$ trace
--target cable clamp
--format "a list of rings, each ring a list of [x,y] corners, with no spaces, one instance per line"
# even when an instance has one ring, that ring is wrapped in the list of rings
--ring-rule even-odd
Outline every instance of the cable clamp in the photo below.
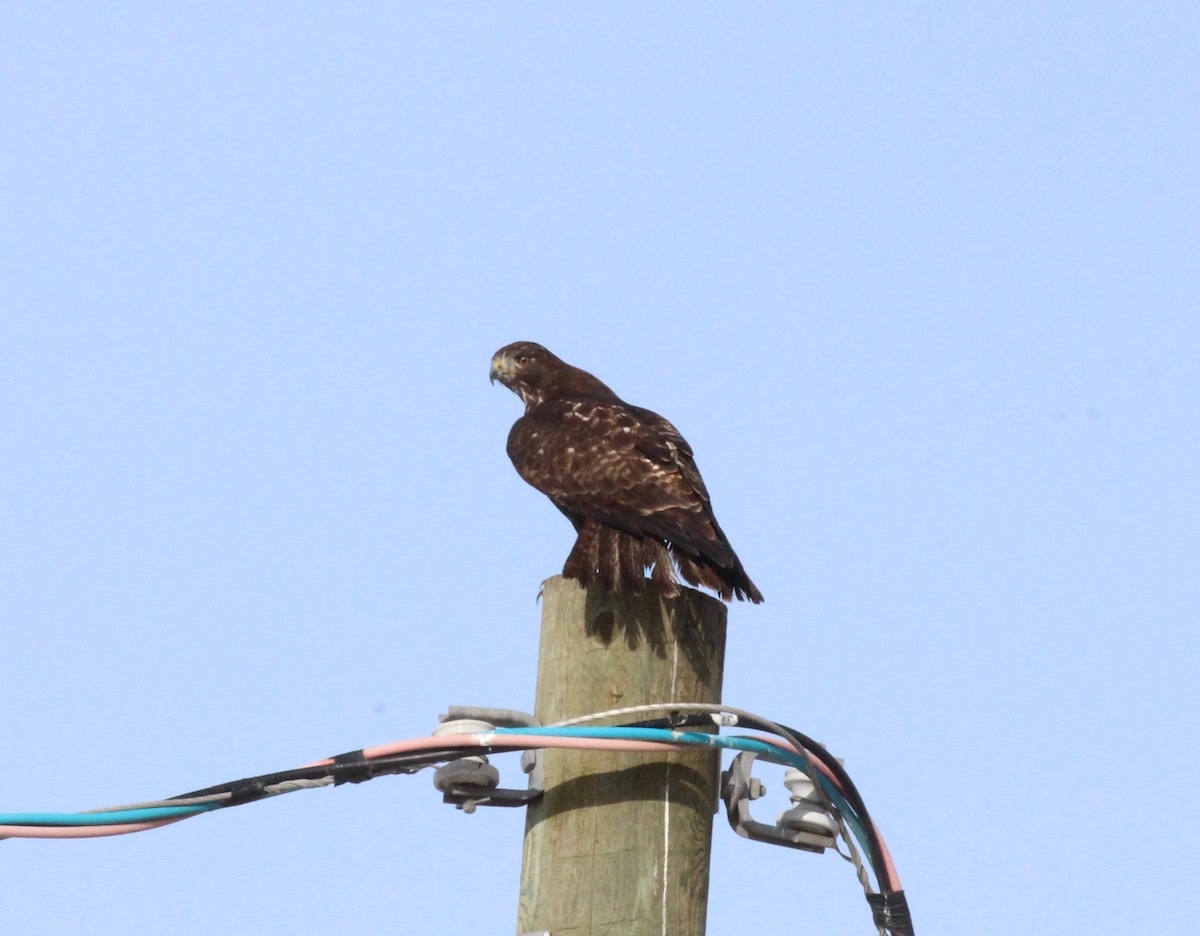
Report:
[[[726,806],[728,822],[737,834],[752,840],[819,853],[835,844],[836,825],[821,806],[814,787],[804,773],[793,769],[786,773],[784,783],[792,794],[793,807],[781,813],[776,824],[770,825],[754,820],[750,811],[750,802],[764,795],[767,789],[751,772],[757,753],[745,751],[735,756],[729,768],[722,773],[721,796]],[[804,783],[791,776],[794,772]],[[805,799],[811,793],[814,800]]]

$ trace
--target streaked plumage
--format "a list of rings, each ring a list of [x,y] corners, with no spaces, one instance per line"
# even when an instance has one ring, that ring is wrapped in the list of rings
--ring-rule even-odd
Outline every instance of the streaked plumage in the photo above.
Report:
[[[761,602],[763,597],[748,577],[713,514],[708,493],[693,459],[692,449],[671,423],[651,411],[627,404],[595,376],[565,363],[539,344],[520,341],[502,348],[493,356],[490,375],[522,398],[527,410],[511,429],[506,450],[521,477],[548,497],[573,523],[578,536],[562,574],[585,585],[598,580],[610,591],[641,592],[648,567],[653,585],[668,598],[679,593],[676,571],[690,584],[707,586],[728,602],[733,598]]]

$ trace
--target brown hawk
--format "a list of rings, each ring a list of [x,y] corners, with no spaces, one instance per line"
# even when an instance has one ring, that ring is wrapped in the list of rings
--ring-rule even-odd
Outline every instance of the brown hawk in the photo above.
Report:
[[[527,408],[508,435],[507,452],[521,478],[546,495],[573,523],[578,536],[561,574],[585,585],[597,580],[609,591],[642,592],[647,567],[652,569],[651,582],[666,598],[680,594],[677,572],[690,584],[708,587],[724,600],[763,601],[714,517],[708,493],[695,464],[691,448],[670,422],[649,410],[627,404],[595,376],[568,364],[534,342],[517,342],[500,349],[492,358],[490,375],[518,395]]]

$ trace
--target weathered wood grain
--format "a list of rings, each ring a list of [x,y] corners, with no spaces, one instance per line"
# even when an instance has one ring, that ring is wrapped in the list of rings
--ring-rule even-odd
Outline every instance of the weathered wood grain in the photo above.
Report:
[[[528,807],[517,934],[547,931],[554,936],[703,936],[705,929],[713,812],[717,802],[719,760],[716,752],[649,754],[555,751],[545,753],[545,796]],[[726,608],[722,602],[690,589],[669,602],[648,588],[642,595],[609,594],[597,585],[585,590],[573,581],[555,577],[545,583],[535,713],[544,725],[599,710],[660,701],[720,702],[725,640]]]

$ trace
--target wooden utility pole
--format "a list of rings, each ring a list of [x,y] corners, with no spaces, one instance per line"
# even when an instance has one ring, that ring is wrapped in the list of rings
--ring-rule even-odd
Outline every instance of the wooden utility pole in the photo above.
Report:
[[[705,933],[713,814],[718,800],[719,758],[717,751],[653,754],[550,750],[544,752],[544,795],[527,809],[517,935],[549,933],[553,936],[701,936]],[[545,583],[535,713],[543,725],[597,711],[652,702],[677,701],[720,703],[726,627],[725,604],[689,588],[677,599],[665,600],[648,587],[642,595],[612,594],[555,576]]]

